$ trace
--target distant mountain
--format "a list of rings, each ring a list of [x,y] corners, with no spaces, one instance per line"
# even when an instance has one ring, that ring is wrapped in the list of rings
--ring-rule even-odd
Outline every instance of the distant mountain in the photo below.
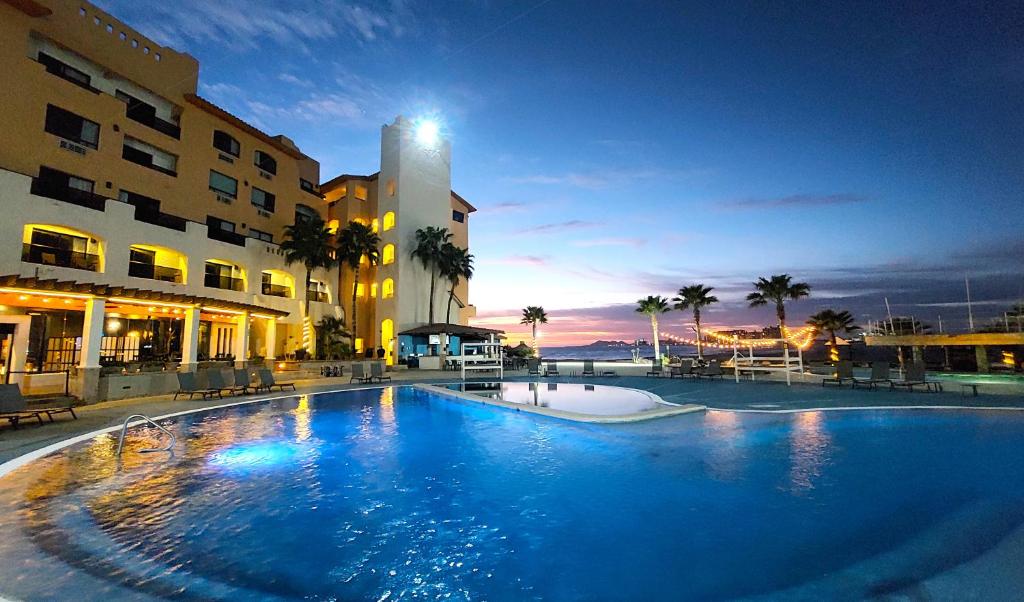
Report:
[[[624,341],[611,341],[599,340],[586,345],[582,345],[581,347],[632,347],[633,345]]]

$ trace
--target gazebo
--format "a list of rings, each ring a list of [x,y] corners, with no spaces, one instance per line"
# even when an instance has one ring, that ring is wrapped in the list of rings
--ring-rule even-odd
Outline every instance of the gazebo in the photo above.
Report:
[[[496,342],[505,336],[504,331],[456,324],[434,323],[411,328],[398,333],[398,353],[399,361],[407,361],[409,357],[418,357],[420,368],[431,369],[441,369],[440,357],[443,335],[447,332],[448,338],[446,355],[458,356],[463,342]]]

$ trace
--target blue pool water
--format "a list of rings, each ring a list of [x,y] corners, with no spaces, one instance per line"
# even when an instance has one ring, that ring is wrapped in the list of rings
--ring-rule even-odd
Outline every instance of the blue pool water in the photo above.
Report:
[[[1024,517],[1024,415],[1017,412],[945,411],[864,411],[761,414],[714,411],[624,425],[587,425],[458,401],[402,387],[288,399],[180,417],[171,427],[180,438],[175,456],[131,452],[154,443],[158,432],[140,428],[118,467],[112,436],[101,436],[20,469],[0,481],[0,596],[27,599],[157,599],[458,600],[855,599],[894,593],[955,599],[968,592],[1016,591],[1024,570],[1001,551],[1017,546]]]

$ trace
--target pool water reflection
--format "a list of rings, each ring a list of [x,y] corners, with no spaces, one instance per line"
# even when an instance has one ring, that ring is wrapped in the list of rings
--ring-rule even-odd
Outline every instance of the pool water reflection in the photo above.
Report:
[[[449,389],[513,403],[542,407],[561,411],[600,416],[615,416],[647,412],[671,406],[656,396],[645,391],[621,387],[570,383],[534,382],[481,382],[446,385]]]

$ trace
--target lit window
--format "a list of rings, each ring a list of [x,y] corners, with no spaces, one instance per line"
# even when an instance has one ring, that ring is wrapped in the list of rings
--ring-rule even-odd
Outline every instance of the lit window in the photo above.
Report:
[[[368,189],[364,186],[359,186],[357,185],[355,189],[355,199],[366,201],[368,197]]]
[[[394,297],[394,282],[392,278],[388,278],[383,281],[382,288],[382,292],[381,296],[385,299]]]
[[[382,222],[384,231],[389,231],[395,227],[395,213],[390,211],[384,214]]]
[[[360,256],[360,258],[359,263],[364,265],[368,264],[368,259],[367,255],[364,254]]]
[[[359,297],[363,297],[365,294],[365,286],[363,283],[359,283],[356,287],[356,296]]]
[[[339,198],[343,198],[347,196],[347,186],[342,186],[337,190]]]
[[[396,184],[394,179],[388,179],[386,186],[387,195],[391,197],[395,196],[396,190]]]
[[[378,289],[378,285],[375,281],[371,285],[370,291],[370,295],[372,298],[376,298],[377,296]]]
[[[371,229],[373,233],[378,233],[379,231],[379,223],[378,219],[373,219],[371,223]]]
[[[336,219],[333,219],[328,222],[327,228],[332,234],[336,234],[340,226],[340,221]]]
[[[355,341],[355,348],[356,352],[363,352],[364,342],[362,338],[356,338]]]
[[[382,252],[382,263],[385,265],[393,263],[395,259],[395,245],[392,244],[388,244],[383,247]]]

